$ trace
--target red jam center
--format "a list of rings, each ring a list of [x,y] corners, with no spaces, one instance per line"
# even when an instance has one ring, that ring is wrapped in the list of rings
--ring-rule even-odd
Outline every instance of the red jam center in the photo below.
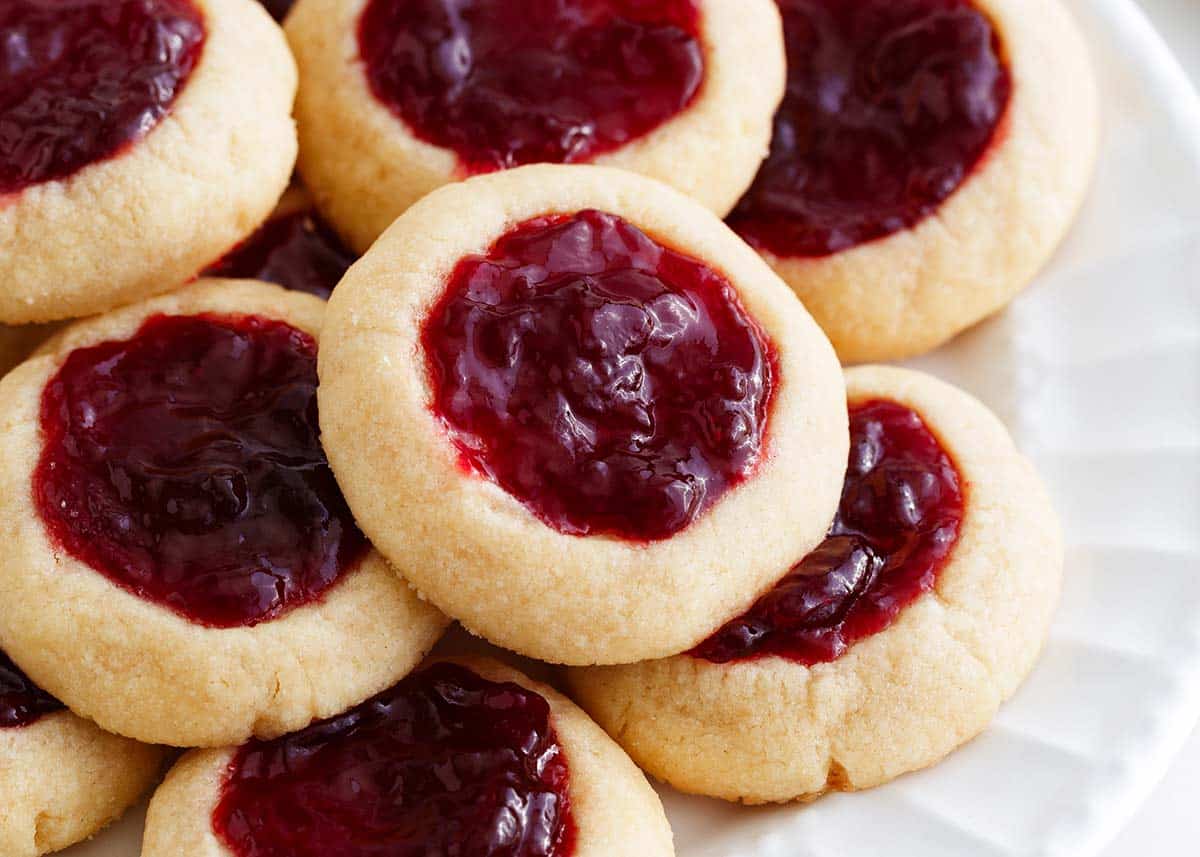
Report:
[[[131,338],[73,351],[43,391],[41,421],[44,445],[33,483],[35,504],[51,537],[62,549],[126,589],[198,623],[216,628],[252,625],[319,597],[363,554],[366,545],[335,482],[319,440],[315,341],[308,335],[282,322],[255,317],[155,316]]]
[[[808,665],[836,660],[855,642],[887,628],[903,608],[934,587],[938,575],[957,542],[964,513],[964,489],[955,465],[915,411],[890,401],[871,401],[850,408],[851,450],[840,505],[827,539],[742,616],[732,621],[690,653],[717,664],[775,654]]]
[[[17,728],[31,724],[42,716],[63,709],[62,703],[35,685],[24,674],[1,649],[0,651],[0,728]]]
[[[776,116],[770,153],[752,187],[729,218],[729,223],[754,246],[784,257],[824,256],[909,228],[928,216],[964,182],[989,147],[1009,100],[1011,85],[996,32],[986,16],[963,0],[778,0],[784,15],[789,67],[787,94]]]
[[[463,258],[425,324],[422,339],[434,390],[433,410],[444,420],[468,467],[493,479],[547,524],[568,535],[607,533],[634,540],[664,539],[685,527],[750,472],[760,453],[774,384],[773,352],[723,276],[696,260],[667,249],[619,217],[595,211],[528,221],[499,240],[486,255]]]
[[[205,35],[201,14],[189,0],[5,0],[0,5],[0,197],[43,182],[66,178],[86,165],[115,156],[127,146],[145,136],[168,111],[199,58]]]
[[[458,665],[439,664],[414,675],[345,714],[269,742],[253,741],[237,751],[211,822],[219,838],[236,857],[425,857],[433,855],[468,857],[567,857],[574,852],[575,826],[571,818],[568,765],[553,729],[549,705],[541,695],[516,684],[491,682]]]
[[[694,0],[370,0],[359,26],[360,51],[372,92],[422,140],[455,151],[467,172],[483,172],[536,162],[578,162],[614,149],[647,133],[688,107],[705,77],[703,51],[698,37],[699,15]]]
[[[344,247],[332,230],[312,212],[302,210],[286,215],[270,219],[255,233],[205,272],[209,276],[258,279],[326,299],[357,257]]]

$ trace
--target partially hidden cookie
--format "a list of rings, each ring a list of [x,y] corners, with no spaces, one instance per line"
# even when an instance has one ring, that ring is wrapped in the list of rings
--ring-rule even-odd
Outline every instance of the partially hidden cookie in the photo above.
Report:
[[[97,313],[180,286],[254,230],[287,186],[298,146],[291,114],[297,72],[280,29],[254,0],[74,0],[68,6],[37,0],[8,0],[0,11],[0,42],[20,61],[0,77],[0,111],[5,127],[0,146],[0,322],[39,322]]]
[[[784,55],[778,11],[769,0],[453,0],[299,0],[285,25],[301,71],[296,113],[301,140],[299,168],[322,210],[356,250],[364,251],[406,207],[441,185],[476,174],[532,163],[590,163],[625,168],[666,181],[724,216],[748,187],[768,148],[772,115],[783,92]]]
[[[1083,38],[1059,0],[778,0],[784,18],[789,64],[787,93],[776,117],[772,148],[754,183],[727,221],[767,258],[826,331],[844,362],[891,360],[928,351],[1006,305],[1045,264],[1066,233],[1087,191],[1098,140],[1098,98]]]
[[[144,793],[158,777],[165,755],[163,749],[105,733],[93,724],[65,710],[63,704],[32,683],[0,649],[0,852],[7,857],[31,857],[57,851],[89,838],[118,817]]]
[[[475,633],[509,649],[550,662],[581,664],[628,662],[686,651],[743,608],[789,564],[820,542],[837,505],[847,444],[843,378],[829,344],[787,287],[709,211],[668,187],[625,171],[597,167],[539,165],[479,177],[438,190],[407,211],[349,272],[330,299],[319,366],[322,429],[331,464],[363,530],[425,596]]]
[[[673,838],[658,797],[633,763],[581,710],[553,689],[497,662],[473,657],[437,661],[345,714],[272,741],[255,741],[234,749],[196,751],[182,758],[152,799],[147,821],[142,857],[320,857],[343,852],[348,841],[360,857],[402,854],[502,854],[522,857],[671,857]]]
[[[0,521],[7,543],[0,561],[0,638],[12,658],[41,686],[108,730],[145,741],[182,746],[217,746],[284,733],[343,710],[393,683],[416,664],[444,630],[445,618],[422,602],[362,536],[337,488],[320,444],[316,407],[316,351],[324,304],[316,298],[256,282],[213,280],[68,327],[0,383],[5,443],[0,451]]]
[[[979,733],[1032,669],[1045,639],[1061,583],[1063,553],[1056,516],[1033,468],[1017,451],[1003,426],[983,405],[959,390],[918,372],[865,366],[846,373],[852,442],[841,506],[827,539],[744,613],[685,655],[633,665],[570,670],[568,678],[574,696],[646,771],[684,791],[750,803],[812,799],[827,791],[861,790],[934,763]]]
[[[335,232],[317,213],[309,193],[302,185],[294,184],[283,196],[270,216],[256,231],[205,271],[207,277],[251,279],[278,284],[290,290],[304,292],[326,299],[358,256],[345,247]]]

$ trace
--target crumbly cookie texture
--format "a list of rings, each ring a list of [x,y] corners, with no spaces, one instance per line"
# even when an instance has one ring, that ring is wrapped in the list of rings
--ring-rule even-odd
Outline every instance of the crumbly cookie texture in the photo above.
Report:
[[[1017,451],[1004,427],[982,404],[957,389],[923,374],[894,368],[864,367],[846,373],[850,402],[884,397],[916,409],[956,463],[966,489],[967,504],[960,538],[933,591],[917,599],[886,629],[857,643],[838,660],[807,667],[776,656],[719,665],[687,655],[632,665],[571,670],[567,677],[574,696],[646,771],[682,790],[753,804],[812,799],[826,792],[865,789],[935,763],[981,731],[1029,673],[1040,653],[1060,591],[1063,551],[1056,515],[1033,467]]]
[[[758,257],[709,211],[664,185],[624,171],[588,166],[532,166],[475,178],[434,192],[408,211],[348,273],[331,298],[319,360],[321,425],[329,460],[360,525],[379,550],[402,566],[413,585],[441,609],[481,636],[509,649],[550,662],[579,664],[630,662],[684,652],[745,607],[793,561],[820,542],[837,506],[849,443],[843,381],[832,349],[795,297]],[[662,244],[694,257],[725,275],[778,352],[777,386],[762,457],[754,471],[689,526],[669,539],[643,544],[610,537],[565,535],[546,525],[494,482],[464,471],[445,428],[429,407],[432,395],[419,338],[423,322],[461,257],[485,252],[499,237],[530,218],[590,208],[617,214]]]
[[[1099,98],[1085,43],[1068,11],[1056,0],[974,0],[998,30],[1012,79],[1012,96],[993,143],[970,177],[933,214],[915,227],[823,258],[785,258],[764,254],[825,330],[844,363],[900,359],[929,351],[1007,305],[1047,263],[1069,229],[1085,197],[1093,172],[1099,136]]]
[[[560,693],[497,661],[475,657],[438,658],[434,660],[458,663],[490,681],[515,683],[539,693],[550,702],[554,729],[568,762],[570,807],[577,829],[574,857],[669,857],[674,854],[671,831],[660,801],[642,773],[623,752],[586,714]],[[142,857],[233,857],[212,831],[211,818],[234,750],[197,750],[183,757],[169,774],[149,805]]]
[[[298,144],[291,112],[297,81],[296,67],[279,28],[255,0],[193,0],[204,15],[207,36],[198,63],[166,116],[142,139],[121,155],[88,165],[69,178],[28,187],[0,207],[0,320],[14,325],[96,314],[181,286],[251,233],[268,214],[289,182]]]
[[[286,31],[300,68],[301,85],[295,109],[301,142],[299,167],[323,214],[358,252],[364,252],[394,219],[425,194],[462,176],[456,153],[421,140],[371,94],[358,48],[357,24],[368,0],[300,0],[287,18]],[[785,63],[780,16],[773,0],[698,0],[707,75],[700,91],[689,107],[644,137],[594,159],[595,164],[628,169],[671,184],[724,217],[749,186],[769,146],[773,114],[784,92]]]
[[[0,383],[5,444],[0,454],[0,525],[8,547],[0,559],[0,635],[9,654],[36,683],[107,730],[148,742],[185,746],[225,746],[255,736],[272,737],[336,713],[394,683],[416,665],[441,634],[448,620],[414,593],[394,569],[373,549],[319,600],[252,627],[207,628],[126,591],[52,544],[30,498],[31,476],[40,454],[39,406],[43,388],[71,350],[132,335],[146,318],[156,314],[183,315],[202,313],[255,314],[287,322],[317,338],[325,305],[318,298],[251,281],[205,280],[192,287],[67,327]]]
[[[0,852],[9,857],[33,857],[63,849],[94,835],[118,817],[144,793],[158,777],[166,755],[164,748],[142,744],[104,732],[93,724],[66,711],[58,711],[21,728],[0,728]]]

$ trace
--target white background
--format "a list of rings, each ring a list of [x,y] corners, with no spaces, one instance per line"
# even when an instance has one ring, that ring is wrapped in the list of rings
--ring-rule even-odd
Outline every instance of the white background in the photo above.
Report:
[[[1200,854],[1200,729],[1197,729],[1163,781],[1131,822],[1108,849],[1102,853],[1102,857],[1189,857]],[[1139,0],[1141,5],[1182,63],[1196,85],[1200,87],[1200,0]]]

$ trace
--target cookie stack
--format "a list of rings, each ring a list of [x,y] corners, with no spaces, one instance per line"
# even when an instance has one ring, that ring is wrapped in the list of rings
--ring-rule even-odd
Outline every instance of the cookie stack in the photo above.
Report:
[[[993,414],[965,393],[911,369],[846,365],[923,353],[1004,306],[1039,270],[1064,235],[1086,191],[1096,142],[1096,99],[1080,37],[1057,1],[999,0],[300,0],[294,8],[245,0],[9,0],[0,11],[0,397],[6,439],[0,453],[0,854],[32,857],[92,836],[156,782],[170,747],[186,748],[151,800],[143,856],[671,855],[671,828],[643,770],[681,790],[749,803],[809,800],[831,790],[861,790],[935,762],[980,732],[1035,664],[1058,595],[1063,553],[1055,515],[1039,479]]]

